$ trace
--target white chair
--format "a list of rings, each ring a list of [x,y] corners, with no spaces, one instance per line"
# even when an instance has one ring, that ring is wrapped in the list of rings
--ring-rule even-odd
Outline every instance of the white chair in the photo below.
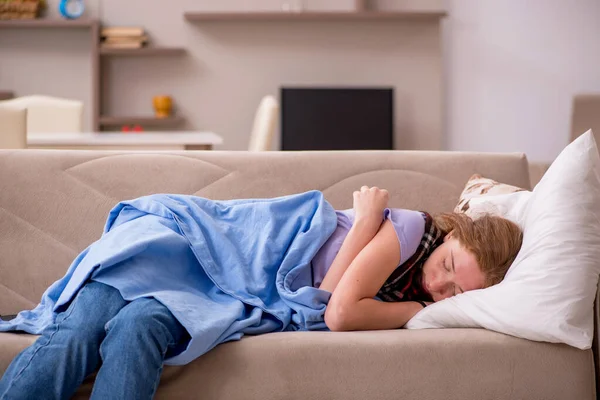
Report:
[[[277,99],[273,96],[267,94],[261,101],[257,110],[254,121],[249,144],[248,151],[266,151],[270,150],[275,129],[278,121],[279,109],[279,105]]]
[[[9,106],[4,106],[0,105],[0,149],[23,149],[27,147],[27,109]]]
[[[83,131],[83,103],[79,101],[38,95],[31,95],[3,101],[0,101],[0,105],[8,105],[27,109],[27,133],[71,133]]]

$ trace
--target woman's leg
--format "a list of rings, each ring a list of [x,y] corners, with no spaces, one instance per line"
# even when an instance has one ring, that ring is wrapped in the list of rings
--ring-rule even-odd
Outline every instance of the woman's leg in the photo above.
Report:
[[[100,362],[99,347],[105,336],[105,324],[115,316],[127,303],[116,289],[98,282],[89,282],[81,288],[66,310],[57,315],[54,323],[46,327],[36,342],[21,352],[12,362],[0,381],[0,399],[67,399],[71,397],[83,381],[85,377],[96,370]]]
[[[153,298],[140,298],[133,301],[123,308],[106,326],[107,334],[100,348],[102,363],[95,382],[91,398],[95,400],[106,399],[114,400],[119,399],[135,400],[140,399],[152,399],[156,391],[167,352],[174,349],[180,342],[188,337],[185,329],[164,305]]]

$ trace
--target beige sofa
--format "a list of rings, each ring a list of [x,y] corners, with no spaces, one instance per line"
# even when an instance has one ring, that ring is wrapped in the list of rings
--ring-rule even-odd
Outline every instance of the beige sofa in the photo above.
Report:
[[[522,154],[501,155],[437,152],[341,152],[337,153],[157,152],[124,153],[116,152],[17,150],[0,152],[0,314],[11,314],[34,306],[47,286],[63,275],[73,258],[100,235],[109,209],[119,201],[158,192],[192,194],[217,199],[277,196],[314,189],[320,189],[336,208],[351,208],[353,191],[362,185],[375,185],[390,190],[391,206],[438,212],[452,210],[467,179],[476,172],[500,181],[523,187],[530,186],[527,160]],[[563,345],[532,342],[480,329],[442,329],[417,331],[399,330],[358,332],[295,332],[267,334],[224,344],[187,366],[165,368],[157,399],[415,399],[495,399],[590,400],[596,398],[594,355],[592,350],[583,351]],[[36,337],[26,334],[0,333],[0,372],[4,371],[11,360],[19,351],[34,341]],[[92,380],[88,379],[75,398],[88,398]]]

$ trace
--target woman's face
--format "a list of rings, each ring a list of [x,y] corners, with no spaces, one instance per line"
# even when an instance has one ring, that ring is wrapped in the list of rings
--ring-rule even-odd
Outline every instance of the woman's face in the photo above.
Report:
[[[473,254],[463,248],[458,240],[454,238],[449,234],[444,239],[444,243],[434,250],[423,266],[423,286],[430,294],[434,301],[439,301],[467,291],[483,288],[484,282],[484,276]]]

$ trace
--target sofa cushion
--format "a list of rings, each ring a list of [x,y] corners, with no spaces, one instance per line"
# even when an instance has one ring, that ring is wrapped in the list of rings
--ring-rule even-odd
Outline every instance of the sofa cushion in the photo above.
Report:
[[[186,367],[166,367],[155,399],[197,399],[200,392],[205,399],[284,399],[288,400],[323,399],[363,400],[388,399],[416,400],[429,399],[495,400],[528,399],[562,400],[566,399],[593,400],[595,394],[591,351],[582,351],[562,345],[534,343],[484,330],[457,329],[453,330],[410,331],[402,330],[355,332],[283,332],[245,338],[238,342],[224,343]]]
[[[526,190],[519,187],[498,182],[492,179],[484,177],[479,174],[474,174],[468,180],[460,196],[459,201],[453,212],[470,214],[472,210],[471,204],[484,197],[504,194],[508,194]]]

